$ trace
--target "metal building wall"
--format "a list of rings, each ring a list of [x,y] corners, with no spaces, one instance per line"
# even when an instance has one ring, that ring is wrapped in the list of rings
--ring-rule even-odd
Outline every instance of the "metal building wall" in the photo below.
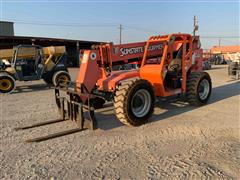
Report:
[[[14,36],[14,31],[13,22],[0,21],[0,36]]]

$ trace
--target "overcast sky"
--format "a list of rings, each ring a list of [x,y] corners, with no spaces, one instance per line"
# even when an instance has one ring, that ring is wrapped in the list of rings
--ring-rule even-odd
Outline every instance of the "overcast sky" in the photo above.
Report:
[[[1,11],[0,16],[0,20],[14,21],[15,35],[28,36],[37,36],[89,40],[119,42],[119,24],[123,24],[122,39],[123,42],[145,41],[149,36],[159,34],[166,34],[176,32],[192,33],[193,29],[193,16],[197,15],[199,22],[199,30],[198,34],[203,37],[210,36],[221,37],[221,45],[234,45],[239,44],[239,1],[210,1],[205,0],[191,1],[164,1],[158,0],[142,1],[138,0],[114,1],[83,1],[79,0],[61,1],[33,0],[29,1],[13,0],[0,0]],[[208,48],[219,43],[219,38],[202,38],[202,44],[203,48]]]

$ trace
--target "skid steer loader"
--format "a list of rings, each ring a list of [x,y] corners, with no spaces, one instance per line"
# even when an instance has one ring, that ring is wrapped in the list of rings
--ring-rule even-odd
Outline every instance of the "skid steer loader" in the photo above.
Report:
[[[20,45],[12,49],[6,49],[0,50],[0,93],[9,93],[13,92],[16,86],[16,80],[21,81],[31,81],[43,79],[47,84],[52,85],[56,85],[60,79],[63,80],[68,81],[70,80],[70,76],[67,69],[65,65],[66,58],[65,51],[65,46],[47,47],[43,47],[36,45]]]

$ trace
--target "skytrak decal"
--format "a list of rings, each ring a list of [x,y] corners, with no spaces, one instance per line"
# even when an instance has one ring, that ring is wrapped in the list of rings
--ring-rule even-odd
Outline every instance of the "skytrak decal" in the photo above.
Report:
[[[120,56],[133,55],[131,54],[143,53],[144,51],[144,47],[146,46],[139,46],[141,47],[127,48],[120,48],[120,54],[121,52]],[[157,45],[155,45],[149,46],[148,51],[153,51],[162,49],[163,45],[161,44]]]

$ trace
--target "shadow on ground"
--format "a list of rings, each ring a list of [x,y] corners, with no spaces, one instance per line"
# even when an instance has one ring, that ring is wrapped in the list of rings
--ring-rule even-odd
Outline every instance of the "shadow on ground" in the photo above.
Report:
[[[26,93],[30,92],[41,91],[48,90],[52,88],[53,87],[46,84],[35,84],[33,85],[25,85],[17,86],[15,92],[14,90],[13,94],[20,93]]]
[[[150,122],[148,123],[153,123],[157,121],[163,120],[167,118],[175,116],[192,110],[198,108],[189,105],[181,99],[179,98],[174,97],[164,100],[159,100],[154,106],[164,110],[164,112],[160,114],[159,115],[155,114],[150,118]],[[98,124],[98,128],[104,130],[108,130],[116,128],[123,126],[123,124],[118,120],[114,114],[114,108],[112,104],[113,103],[107,103],[104,108],[97,110],[96,110],[95,114]],[[208,104],[211,104],[240,94],[240,82],[236,82],[234,83],[225,85],[214,88],[213,88],[211,97]],[[46,140],[75,133],[83,130],[76,129],[72,129],[72,130],[65,131],[54,134],[53,135],[51,134],[44,137],[30,139],[28,142],[38,142],[43,141],[42,139]]]
[[[161,120],[181,114],[192,110],[197,108],[199,107],[194,107],[189,105],[181,99],[179,98],[173,97],[166,100],[160,100],[156,103],[155,107],[157,107],[162,109],[166,112],[164,112],[158,115],[154,114],[150,119],[150,123]],[[233,83],[217,87],[212,89],[212,94],[208,104],[216,103],[217,102],[240,94],[240,82],[237,82]],[[95,113],[98,121],[99,129],[106,130],[113,129],[122,126],[122,125],[118,120],[114,114],[114,108],[112,107],[108,107],[108,108],[100,110],[101,111]],[[110,114],[105,114],[108,110]]]

